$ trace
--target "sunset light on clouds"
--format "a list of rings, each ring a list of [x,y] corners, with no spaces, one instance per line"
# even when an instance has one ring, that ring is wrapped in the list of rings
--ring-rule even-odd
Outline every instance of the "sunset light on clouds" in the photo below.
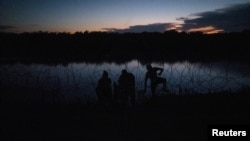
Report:
[[[212,34],[222,32],[224,31],[221,29],[216,29],[215,27],[211,26],[205,26],[207,27],[203,27],[190,29],[186,32],[202,32],[206,34]]]
[[[33,32],[37,31],[60,32],[69,32],[73,33],[78,31],[83,32],[87,30],[92,31],[123,32],[141,32],[145,31],[150,32],[163,32],[167,30],[173,30],[190,32],[199,31],[206,33],[211,33],[235,31],[241,31],[250,27],[249,20],[245,15],[249,13],[250,5],[250,0],[206,0],[202,1],[198,0],[157,0],[153,1],[149,0],[128,0],[124,1],[118,0],[112,0],[108,1],[104,0],[36,0],[0,0],[0,31],[5,32]]]

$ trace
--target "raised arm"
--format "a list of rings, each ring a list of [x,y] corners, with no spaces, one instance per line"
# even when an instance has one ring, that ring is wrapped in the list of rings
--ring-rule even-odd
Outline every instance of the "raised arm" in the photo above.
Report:
[[[163,71],[163,68],[160,68],[156,67],[156,69],[155,67],[156,71],[161,71],[157,74],[161,75]]]

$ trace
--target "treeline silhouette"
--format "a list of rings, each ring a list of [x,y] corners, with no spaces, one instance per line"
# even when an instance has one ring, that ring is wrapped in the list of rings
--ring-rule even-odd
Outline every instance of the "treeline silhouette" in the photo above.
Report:
[[[193,61],[209,61],[232,60],[249,61],[250,45],[249,41],[250,37],[250,30],[245,30],[241,32],[211,34],[209,35],[198,32],[189,33],[172,30],[162,33],[154,32],[132,33],[125,33],[121,34],[117,33],[97,32],[77,32],[73,34],[67,33],[43,32],[42,31],[30,33],[22,33],[18,34],[14,33],[0,33],[0,37],[1,45],[0,50],[1,62],[15,62],[19,61],[36,62],[61,62],[82,61],[99,63],[104,62],[112,62],[121,63],[129,61],[133,59],[137,59],[142,62],[155,61],[180,61],[184,60]]]

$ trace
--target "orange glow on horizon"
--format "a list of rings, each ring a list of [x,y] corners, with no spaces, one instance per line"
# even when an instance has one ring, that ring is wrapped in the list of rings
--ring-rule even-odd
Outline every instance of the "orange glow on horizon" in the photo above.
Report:
[[[219,33],[225,31],[223,29],[219,29],[215,27],[211,26],[205,26],[207,27],[193,28],[187,31],[190,32],[203,32],[205,34],[214,34]]]
[[[182,23],[173,23],[171,26],[166,29],[166,31],[171,30],[176,30],[177,32],[181,32],[182,30],[181,31],[182,25]]]

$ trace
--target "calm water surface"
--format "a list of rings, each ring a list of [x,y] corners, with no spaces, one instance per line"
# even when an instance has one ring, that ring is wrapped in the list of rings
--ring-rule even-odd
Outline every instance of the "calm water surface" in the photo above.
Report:
[[[58,65],[54,66],[38,64],[26,65],[22,64],[6,65],[1,65],[0,70],[1,87],[6,91],[9,89],[20,89],[36,91],[41,91],[51,93],[56,93],[65,99],[80,99],[78,98],[96,99],[95,90],[98,80],[101,76],[104,69],[107,71],[113,83],[116,83],[121,73],[121,69],[126,69],[135,75],[136,83],[136,91],[141,91],[144,87],[144,79],[146,71],[146,67],[136,60],[134,60],[125,64],[107,63],[100,64],[82,63],[73,63],[66,65],[68,66]],[[173,93],[180,94],[195,92],[203,93],[223,91],[225,90],[235,92],[244,86],[250,85],[250,66],[237,62],[232,62],[201,63],[179,62],[173,63],[152,63],[152,67],[161,67],[165,69],[161,77],[165,77],[167,80],[168,89]],[[150,96],[150,92],[149,81],[148,83],[148,90],[145,96]],[[160,95],[161,86],[159,84],[157,91]],[[26,95],[23,91],[21,95]]]

